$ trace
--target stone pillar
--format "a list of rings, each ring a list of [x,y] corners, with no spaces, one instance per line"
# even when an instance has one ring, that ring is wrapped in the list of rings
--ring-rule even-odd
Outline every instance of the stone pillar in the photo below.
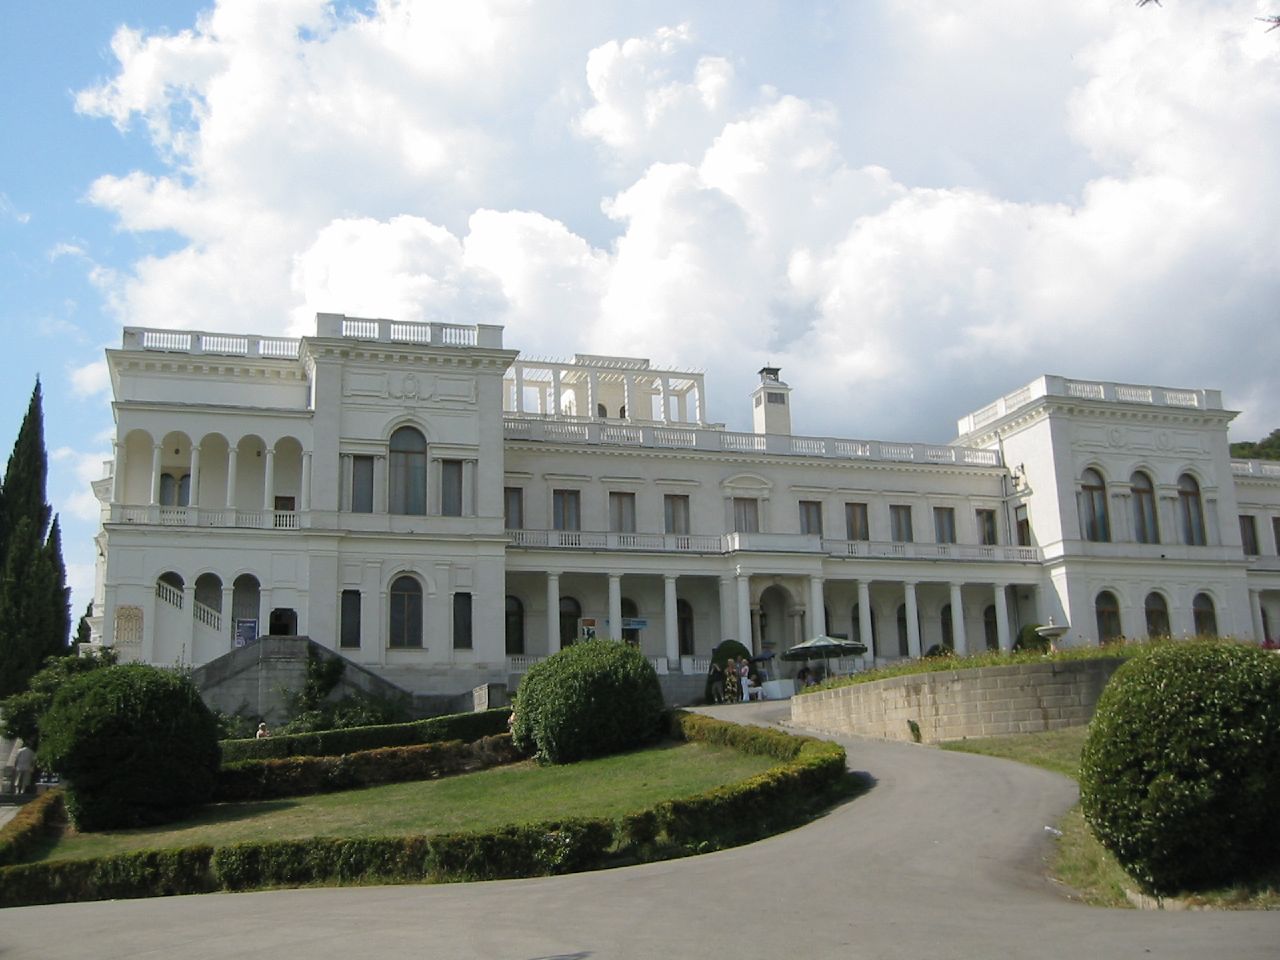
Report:
[[[339,454],[340,470],[339,511],[350,512],[353,506],[354,498],[354,479],[353,458],[352,454]]]
[[[598,377],[597,372],[593,371],[588,374],[588,382],[587,401],[589,409],[587,415],[594,418],[598,416],[598,398],[599,394],[598,385]]]
[[[814,636],[827,634],[827,627],[825,617],[824,582],[822,576],[811,576],[809,580],[810,592],[809,606],[811,610],[809,625],[809,632]]]
[[[559,616],[560,597],[559,590],[559,574],[548,573],[546,587],[547,617],[547,649],[549,655],[560,651]]]
[[[220,612],[221,618],[222,633],[227,640],[227,651],[234,649],[235,639],[235,620],[233,612],[234,602],[234,586],[224,584],[222,588],[221,608]]]
[[[754,650],[751,623],[749,576],[740,574],[737,577],[737,606],[738,640],[744,644],[753,654],[758,651]]]
[[[379,454],[375,456],[373,466],[374,473],[373,480],[373,509],[374,513],[387,514],[389,506],[388,456]]]
[[[270,624],[270,616],[272,608],[272,591],[270,587],[260,585],[259,615],[258,636],[269,636]]]
[[[635,396],[635,380],[633,376],[628,375],[624,377],[624,397],[625,419],[630,420],[636,419],[633,407]]]
[[[733,577],[723,576],[719,578],[720,623],[719,640],[723,641],[732,637],[732,624],[737,620],[736,609],[736,592]]]
[[[267,447],[264,454],[264,474],[263,511],[271,511],[274,507],[274,448]]]
[[[609,638],[618,642],[622,639],[621,612],[621,575],[611,573],[608,577],[608,594]]]
[[[862,641],[867,649],[867,656],[873,659],[876,655],[873,628],[871,604],[869,592],[869,581],[861,580],[857,582],[857,589],[859,612],[859,627]]]
[[[1007,593],[1005,584],[998,583],[994,585],[993,596],[997,620],[997,631],[999,647],[1002,651],[1009,652],[1012,648],[1012,639],[1010,635],[1009,618],[1007,603]]]
[[[558,416],[562,412],[561,399],[561,373],[558,367],[552,369],[552,408],[551,412],[553,416]]]
[[[200,453],[202,448],[197,444],[192,444],[190,458],[190,472],[188,506],[195,507],[199,506]]]
[[[950,597],[952,628],[954,652],[958,655],[963,656],[967,653],[967,641],[965,621],[962,600],[962,584],[958,582],[950,582]]]
[[[904,588],[907,628],[908,652],[910,657],[918,659],[921,655],[921,641],[919,629],[918,611],[915,588],[916,581],[904,581]]]
[[[664,575],[664,623],[666,638],[666,654],[669,666],[679,663],[680,654],[678,632],[676,577],[672,575]]]
[[[153,443],[152,477],[150,505],[155,506],[159,505],[160,498],[161,476],[162,469],[161,465],[162,453],[163,447],[161,443]]]
[[[227,481],[226,485],[227,493],[226,505],[227,509],[233,509],[237,506],[236,497],[236,480],[238,473],[238,447],[230,444],[228,454]]]
[[[179,663],[185,665],[194,664],[195,635],[196,628],[195,601],[195,589],[193,581],[185,581],[183,589],[183,609],[186,620],[182,633],[181,646],[179,653]]]
[[[125,447],[113,439],[112,443],[113,463],[111,499],[114,504],[122,501],[125,484]]]
[[[301,488],[299,509],[303,512],[309,512],[311,508],[312,452],[304,451],[302,457]]]
[[[661,421],[665,424],[670,424],[670,385],[669,378],[664,376],[660,381],[662,409]]]
[[[523,414],[524,410],[524,389],[523,366],[517,362],[514,366],[514,409],[516,413]]]

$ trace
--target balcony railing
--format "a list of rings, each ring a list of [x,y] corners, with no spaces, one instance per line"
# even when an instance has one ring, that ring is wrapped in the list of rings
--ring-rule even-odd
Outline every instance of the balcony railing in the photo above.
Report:
[[[219,527],[259,529],[296,530],[302,526],[301,514],[295,511],[260,511],[186,506],[182,507],[146,505],[112,504],[110,510],[110,522],[125,524],[144,524],[164,526]]]
[[[1280,479],[1280,461],[1244,460],[1231,460],[1232,473],[1237,476],[1266,477]]]
[[[842,558],[1038,563],[1043,557],[1038,547],[1003,545],[951,544],[832,540],[806,534],[730,533],[719,535],[697,535],[518,529],[506,531],[510,547],[516,548],[718,554],[779,552],[806,553]]]
[[[505,439],[559,443],[776,455],[846,461],[851,460],[931,464],[955,464],[982,467],[999,467],[1002,463],[997,450],[959,446],[731,432],[720,429],[643,421],[622,424],[591,418],[508,413],[504,415]]]

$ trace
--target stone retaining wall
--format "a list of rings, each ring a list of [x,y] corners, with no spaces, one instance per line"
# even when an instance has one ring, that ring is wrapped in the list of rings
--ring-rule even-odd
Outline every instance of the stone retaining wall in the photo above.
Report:
[[[926,742],[1050,730],[1087,724],[1105,685],[1123,660],[1119,658],[1034,663],[908,675],[792,697],[790,718],[796,724],[818,730],[906,741],[916,739],[911,724],[918,726],[919,741]]]

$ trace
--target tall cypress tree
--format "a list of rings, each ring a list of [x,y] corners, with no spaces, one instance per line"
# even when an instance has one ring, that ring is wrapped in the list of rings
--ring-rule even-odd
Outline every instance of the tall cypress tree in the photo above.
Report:
[[[22,691],[47,656],[68,653],[69,610],[59,526],[46,499],[47,461],[43,431],[42,393],[38,379],[28,409],[8,462],[0,495],[0,697]]]

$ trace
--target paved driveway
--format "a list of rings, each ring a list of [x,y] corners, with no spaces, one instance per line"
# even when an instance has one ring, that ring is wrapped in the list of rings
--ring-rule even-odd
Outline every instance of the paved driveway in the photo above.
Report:
[[[843,958],[922,960],[926,958],[1176,958],[1245,960],[1280,956],[1280,913],[1166,913],[1102,910],[1071,903],[1042,876],[1048,825],[1074,802],[1075,786],[1059,776],[1001,760],[878,741],[846,740],[851,769],[869,772],[877,781],[871,792],[798,830],[741,848],[700,857],[566,877],[470,884],[304,890],[35,907],[0,911],[0,960],[30,958],[271,958],[277,960],[484,958],[585,960],[589,958]],[[767,722],[784,714],[775,704],[723,707],[735,719]]]

